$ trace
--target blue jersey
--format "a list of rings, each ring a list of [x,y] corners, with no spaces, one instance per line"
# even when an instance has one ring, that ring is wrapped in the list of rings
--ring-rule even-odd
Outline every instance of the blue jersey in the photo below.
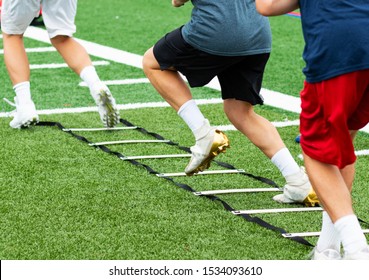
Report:
[[[268,19],[262,16],[256,11],[255,0],[192,0],[193,7],[191,19],[182,29],[182,34],[186,42],[198,49],[214,55],[233,56],[251,55],[265,53],[269,53],[271,49],[271,33]]]
[[[369,0],[300,0],[301,17],[305,42],[305,47],[303,55],[306,65],[303,71],[308,82],[319,82],[340,75],[351,72],[365,69],[369,69]]]

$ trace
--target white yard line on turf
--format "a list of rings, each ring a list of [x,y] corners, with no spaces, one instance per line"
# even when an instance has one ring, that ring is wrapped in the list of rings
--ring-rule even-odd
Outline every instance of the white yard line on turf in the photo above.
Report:
[[[369,150],[358,150],[360,151],[355,151],[355,154],[356,156],[369,155]]]
[[[26,52],[28,53],[32,53],[49,52],[56,52],[56,49],[53,47],[40,47],[38,48],[26,48]],[[3,54],[4,52],[4,50],[2,49],[0,49],[0,54]]]
[[[295,120],[291,121],[287,120],[286,121],[278,122],[272,122],[272,123],[275,127],[279,127],[279,128],[283,127],[294,126],[298,126],[299,124],[299,120]],[[226,131],[233,131],[238,130],[232,125],[213,125],[216,126],[219,130]]]
[[[32,64],[30,65],[30,69],[34,70],[35,69],[49,69],[64,68],[68,68],[68,65],[65,63],[52,63],[50,64]],[[111,63],[108,61],[94,61],[91,63],[95,66],[101,66],[108,65]]]
[[[104,80],[104,83],[109,86],[110,85],[122,85],[133,84],[150,83],[150,81],[146,78],[136,78],[138,79],[133,79],[115,80]],[[80,81],[79,86],[87,87],[87,85],[85,82],[81,82]]]
[[[87,107],[71,108],[51,109],[41,110],[37,110],[38,114],[43,115],[61,114],[70,113],[78,113],[93,112],[97,112],[98,110],[96,106],[92,107]],[[158,108],[169,107],[169,104],[166,102],[148,102],[144,103],[138,103],[122,104],[118,104],[117,107],[120,110],[134,109],[145,108]],[[201,105],[212,104],[219,104],[223,102],[221,98],[214,98],[212,99],[200,99],[196,100],[197,104]],[[6,112],[0,113],[0,117],[8,117],[10,113]]]
[[[79,39],[77,39],[86,49],[89,54],[98,57],[142,69],[142,56],[95,43]],[[264,103],[267,105],[278,108],[297,113],[301,113],[300,102],[300,98],[295,97],[278,92],[265,89],[262,89],[262,94],[264,98]],[[50,41],[46,30],[31,26],[26,31],[24,36],[35,40],[50,44]],[[86,112],[87,108],[69,108],[67,109],[46,110],[51,114],[54,110],[57,113],[61,113],[76,112],[76,110],[80,110]],[[220,86],[218,80],[214,79],[206,86],[213,89],[220,90]],[[361,130],[369,133],[369,124]],[[96,111],[96,108],[89,108],[89,111]],[[158,105],[160,103],[150,103],[154,104]],[[1,112],[0,116],[4,114]]]
[[[134,54],[113,48],[101,45],[91,42],[75,38],[76,40],[84,46],[89,54],[95,56],[109,60],[139,68],[142,68],[142,56]],[[35,40],[50,44],[50,42],[47,31],[41,28],[35,27],[30,25],[24,35],[24,36]]]

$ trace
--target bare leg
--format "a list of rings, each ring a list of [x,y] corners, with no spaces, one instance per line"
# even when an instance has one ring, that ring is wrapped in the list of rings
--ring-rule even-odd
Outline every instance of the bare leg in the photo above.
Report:
[[[116,102],[107,86],[101,82],[93,66],[89,55],[83,46],[77,42],[74,38],[60,35],[51,39],[52,44],[58,51],[70,68],[85,81],[89,88],[91,95],[94,99],[98,107],[98,110],[101,120],[106,127],[114,127],[119,121],[119,113],[116,106]]]
[[[333,223],[340,218],[347,215],[353,214],[351,195],[344,178],[337,166],[332,165],[320,162],[304,154],[304,160],[311,183],[319,198],[320,202],[328,213]]]
[[[350,165],[349,165],[344,168],[340,170],[342,176],[346,184],[346,185],[350,192],[351,192],[355,175],[355,163],[354,163]],[[354,142],[354,139],[357,133],[357,131],[350,131],[352,142]]]
[[[351,164],[340,170],[337,166],[332,165],[320,162],[304,154],[304,160],[310,180],[324,208],[328,213],[333,223],[340,218],[354,213],[352,206],[351,192],[354,179],[355,169],[355,163]],[[356,135],[357,131],[351,131],[352,142]]]
[[[28,58],[24,46],[23,39],[23,35],[11,35],[3,33],[4,54],[4,58],[5,62],[12,84],[15,85],[30,80],[30,71]]]
[[[236,128],[240,131],[269,158],[271,158],[280,150],[285,147],[285,146],[278,132],[274,126],[266,119],[255,113],[253,106],[249,103],[243,101],[232,99],[224,100],[224,110],[228,118]]]
[[[313,191],[305,171],[299,167],[282,140],[277,130],[270,121],[255,113],[253,106],[249,103],[244,101],[233,99],[226,99],[224,102],[224,110],[228,118],[237,129],[241,132],[256,146],[266,155],[279,170],[286,180],[286,184],[284,187],[283,194],[279,194],[273,197],[274,200],[281,203],[302,203],[308,206],[313,206],[318,203],[317,197]]]
[[[31,98],[30,85],[30,72],[29,61],[25,49],[23,41],[23,35],[11,35],[3,33],[4,57],[5,64],[17,98],[14,98],[16,109],[13,120],[8,124],[13,128],[24,128],[37,123],[39,119],[35,106]]]
[[[153,49],[151,48],[144,54],[143,65],[143,69],[146,75],[152,84],[159,93],[177,112],[181,106],[192,98],[192,95],[189,88],[185,82],[181,77],[177,71],[173,70],[166,70],[162,71],[153,53]]]
[[[79,75],[84,68],[88,66],[92,65],[91,60],[87,52],[84,47],[77,42],[74,38],[66,36],[57,36],[53,38],[52,37],[51,42],[61,55],[65,61],[72,70]]]
[[[214,157],[223,152],[229,145],[228,138],[221,132],[211,127],[209,123],[204,117],[198,108],[195,102],[192,102],[192,95],[189,88],[178,72],[174,69],[162,71],[158,62],[153,53],[153,48],[151,48],[144,54],[143,65],[144,71],[151,83],[162,97],[174,108],[191,129],[196,139],[196,144],[191,147],[192,156],[189,163],[185,169],[185,173],[189,176],[204,170],[208,168]],[[187,109],[182,108],[187,106]]]

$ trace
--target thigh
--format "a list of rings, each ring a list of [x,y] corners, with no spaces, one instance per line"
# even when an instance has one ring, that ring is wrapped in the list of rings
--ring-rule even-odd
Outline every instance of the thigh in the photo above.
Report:
[[[42,0],[43,18],[50,38],[60,35],[68,36],[71,37],[76,31],[75,21],[75,17],[77,12],[77,0]]]
[[[263,104],[263,99],[260,93],[265,66],[269,58],[269,52],[264,54],[261,54],[239,57],[239,60],[235,63],[231,65],[218,74],[219,81],[221,86],[222,94],[222,99],[235,99],[245,101],[253,105],[259,104]]]
[[[34,18],[38,16],[40,9],[40,0],[31,0],[27,1],[21,0],[2,0],[1,17],[1,28],[4,33],[11,34],[23,34]]]

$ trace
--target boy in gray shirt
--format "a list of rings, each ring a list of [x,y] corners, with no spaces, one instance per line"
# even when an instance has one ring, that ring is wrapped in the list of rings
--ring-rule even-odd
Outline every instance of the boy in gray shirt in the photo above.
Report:
[[[276,166],[285,178],[286,182],[284,193],[273,197],[277,201],[283,203],[303,203],[309,206],[313,206],[318,202],[304,169],[299,167],[286,147],[275,127],[266,119],[256,113],[253,108],[254,105],[263,104],[263,99],[260,93],[264,70],[271,50],[271,34],[268,19],[260,15],[256,10],[254,0],[192,0],[193,8],[190,21],[183,26],[167,34],[145,53],[143,60],[143,68],[147,77],[155,88],[168,103],[174,108],[193,132],[196,142],[191,148],[192,155],[189,163],[185,169],[186,175],[193,175],[208,168],[212,159],[229,147],[229,140],[224,133],[211,126],[209,122],[200,111],[192,97],[190,89],[179,73],[183,74],[191,87],[203,87],[215,77],[219,79],[224,106],[224,110],[231,123],[265,154]],[[184,5],[189,0],[172,0],[172,6],[177,7]]]

